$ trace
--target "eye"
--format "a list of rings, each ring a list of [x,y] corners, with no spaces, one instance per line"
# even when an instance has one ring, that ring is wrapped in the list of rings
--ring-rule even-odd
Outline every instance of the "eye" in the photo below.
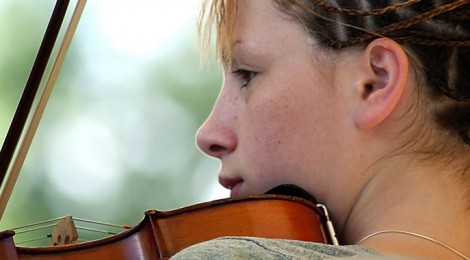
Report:
[[[256,72],[240,69],[237,70],[232,72],[235,74],[241,79],[243,80],[242,87],[246,87],[250,82],[257,74]]]

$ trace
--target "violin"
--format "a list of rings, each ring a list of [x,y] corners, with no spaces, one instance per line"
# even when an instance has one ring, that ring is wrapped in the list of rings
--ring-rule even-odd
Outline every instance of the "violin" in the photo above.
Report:
[[[324,207],[304,198],[280,194],[272,194],[255,195],[217,200],[198,204],[170,211],[149,210],[145,212],[145,217],[139,224],[131,229],[110,237],[98,240],[74,244],[35,248],[15,247],[13,240],[14,231],[0,232],[0,259],[136,259],[167,259],[183,249],[198,243],[225,236],[248,236],[270,238],[289,239],[331,244],[338,244],[327,213]],[[282,189],[284,194],[291,193],[299,193],[299,189],[284,185],[275,189]]]
[[[145,212],[143,220],[134,227],[115,235],[92,241],[45,247],[17,247],[13,239],[15,232],[10,230],[0,232],[0,259],[143,259],[167,259],[184,249],[198,243],[225,236],[247,236],[269,238],[289,239],[331,244],[338,244],[326,207],[318,203],[307,193],[300,188],[289,185],[282,185],[264,194],[216,200],[169,211],[149,210]],[[23,95],[0,154],[0,178],[3,184],[7,169],[20,167],[24,158],[20,158],[18,165],[9,166],[19,140],[40,81],[54,44],[68,4],[68,0],[58,0]],[[7,200],[9,196],[2,193],[2,201]],[[32,118],[32,124],[37,123],[39,119]],[[6,181],[7,190],[12,188]],[[26,135],[26,141],[33,137]],[[20,156],[25,153],[17,152]]]

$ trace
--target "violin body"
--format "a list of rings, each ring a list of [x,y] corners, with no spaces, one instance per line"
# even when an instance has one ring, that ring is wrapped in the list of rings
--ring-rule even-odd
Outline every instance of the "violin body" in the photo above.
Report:
[[[313,203],[305,199],[286,195],[263,194],[265,195],[252,195],[238,198],[224,199],[198,204],[183,208],[170,211],[164,211],[148,210],[143,220],[133,228],[117,235],[98,240],[74,244],[57,246],[28,248],[15,246],[13,240],[14,231],[0,232],[0,259],[111,259],[167,259],[185,248],[198,243],[225,236],[246,236],[288,239],[325,243],[330,243],[328,230],[325,225],[323,211]]]

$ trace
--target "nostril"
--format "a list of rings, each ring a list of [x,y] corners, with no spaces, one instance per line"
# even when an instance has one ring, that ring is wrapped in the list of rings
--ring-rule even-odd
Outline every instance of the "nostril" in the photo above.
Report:
[[[220,152],[221,151],[225,149],[220,145],[218,145],[214,144],[213,146],[212,144],[209,148],[211,152],[216,153]]]

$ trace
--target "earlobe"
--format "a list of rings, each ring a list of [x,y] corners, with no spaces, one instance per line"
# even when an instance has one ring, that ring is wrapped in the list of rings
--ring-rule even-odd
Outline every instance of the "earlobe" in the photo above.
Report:
[[[384,38],[374,40],[370,43],[363,52],[361,64],[362,68],[365,72],[359,82],[359,93],[360,99],[359,107],[356,111],[355,118],[356,125],[361,129],[366,130],[371,129],[379,125],[392,113],[398,104],[402,96],[407,83],[409,68],[409,61],[407,55],[399,44],[390,39]]]

